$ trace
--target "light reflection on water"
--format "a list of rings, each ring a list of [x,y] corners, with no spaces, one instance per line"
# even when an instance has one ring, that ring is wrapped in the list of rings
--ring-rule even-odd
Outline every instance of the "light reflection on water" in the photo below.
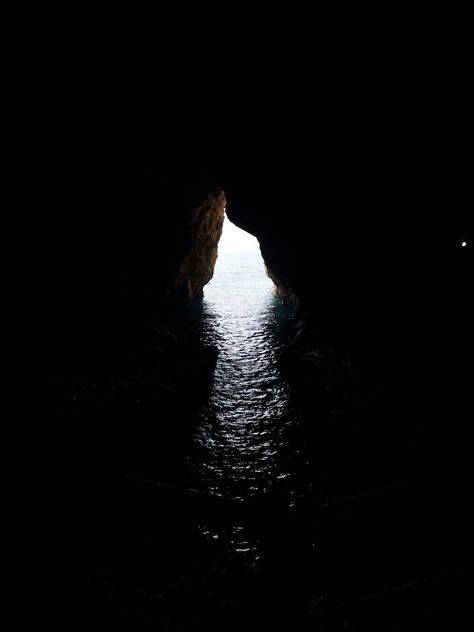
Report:
[[[218,347],[219,355],[208,401],[201,413],[195,436],[196,451],[193,466],[199,487],[215,494],[245,498],[268,491],[274,482],[287,476],[279,451],[284,442],[285,429],[292,424],[294,413],[291,412],[289,388],[280,375],[277,358],[285,337],[285,330],[290,314],[273,295],[273,284],[265,274],[263,261],[259,252],[222,253],[218,259],[213,280],[206,286],[204,293],[201,336],[204,342]]]

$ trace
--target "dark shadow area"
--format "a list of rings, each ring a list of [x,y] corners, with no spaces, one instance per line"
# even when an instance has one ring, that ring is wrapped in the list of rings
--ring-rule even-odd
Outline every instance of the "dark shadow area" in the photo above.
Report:
[[[125,30],[115,30],[100,8],[89,22],[110,24],[89,38],[71,31],[79,16],[63,16],[64,26],[51,38],[36,24],[31,38],[23,28],[10,62],[16,139],[11,153],[15,197],[11,212],[21,227],[11,258],[19,327],[20,413],[12,422],[14,496],[18,504],[15,546],[19,579],[13,583],[21,618],[56,629],[146,628],[170,632],[278,630],[470,630],[471,530],[472,309],[473,232],[471,71],[473,27],[471,16],[383,12],[279,9],[269,4],[248,10],[233,3],[218,11],[176,2],[175,9],[158,9],[134,31],[128,9]],[[218,363],[232,357],[222,341],[222,315],[210,312],[201,291],[212,275],[225,209],[233,223],[256,236],[277,294],[263,312],[227,382]],[[241,478],[235,451],[224,452],[222,469],[202,474],[213,462],[196,439],[224,437],[223,415],[232,410],[234,393],[254,398],[237,420],[262,434],[252,443],[238,425],[228,437],[250,452]],[[265,455],[255,486],[247,484],[261,463],[258,455]],[[224,383],[216,406],[216,378]],[[235,316],[230,295],[222,303]]]

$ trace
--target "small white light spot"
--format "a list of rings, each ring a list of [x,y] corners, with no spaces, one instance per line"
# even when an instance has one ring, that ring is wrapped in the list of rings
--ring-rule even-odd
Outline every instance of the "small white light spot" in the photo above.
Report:
[[[464,240],[461,244],[462,247],[466,247],[467,246],[467,242],[465,241]]]

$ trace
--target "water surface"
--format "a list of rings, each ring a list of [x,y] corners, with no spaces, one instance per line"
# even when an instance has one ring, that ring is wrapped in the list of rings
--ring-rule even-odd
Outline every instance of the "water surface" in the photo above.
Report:
[[[193,465],[197,484],[211,493],[246,498],[265,492],[277,481],[286,477],[288,473],[280,454],[286,429],[292,424],[294,415],[291,411],[289,387],[281,375],[278,366],[278,355],[285,342],[290,313],[273,294],[273,283],[266,275],[260,252],[223,252],[218,258],[213,280],[204,288],[201,336],[204,342],[218,347],[219,355],[212,383],[210,397],[202,411],[195,437],[196,452]]]

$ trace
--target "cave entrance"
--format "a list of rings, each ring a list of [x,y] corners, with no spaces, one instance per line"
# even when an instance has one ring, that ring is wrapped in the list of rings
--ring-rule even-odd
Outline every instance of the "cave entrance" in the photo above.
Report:
[[[245,231],[239,228],[229,220],[226,214],[224,216],[223,231],[218,245],[219,253],[226,252],[259,252],[259,243],[256,237]]]
[[[272,293],[273,283],[267,274],[260,250],[260,246],[256,237],[239,228],[228,219],[225,214],[222,234],[218,246],[218,255],[214,270],[213,279],[204,287],[204,298],[207,304],[213,306],[215,312],[230,316],[250,310],[256,310]]]
[[[193,484],[214,494],[245,498],[263,492],[285,474],[284,467],[278,457],[278,446],[283,430],[291,419],[288,390],[279,370],[278,358],[283,340],[280,332],[285,308],[274,294],[272,281],[267,275],[257,239],[234,225],[226,218],[213,277],[210,283],[204,287],[202,333],[204,343],[214,346],[219,351],[208,400],[200,415],[200,421],[195,434],[196,453],[193,460],[194,476]]]

